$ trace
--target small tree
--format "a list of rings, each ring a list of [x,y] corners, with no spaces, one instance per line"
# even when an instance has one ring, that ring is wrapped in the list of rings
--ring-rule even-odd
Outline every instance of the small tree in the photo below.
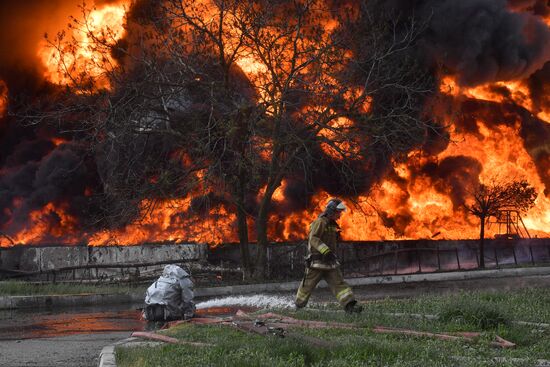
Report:
[[[473,192],[473,203],[466,205],[466,209],[471,213],[480,219],[480,241],[479,245],[480,253],[480,260],[479,264],[480,268],[485,268],[484,251],[485,223],[489,217],[496,216],[503,207],[513,208],[521,212],[526,212],[533,206],[537,196],[536,190],[525,180],[520,181],[514,181],[506,183],[500,183],[494,182],[489,185],[480,184]]]

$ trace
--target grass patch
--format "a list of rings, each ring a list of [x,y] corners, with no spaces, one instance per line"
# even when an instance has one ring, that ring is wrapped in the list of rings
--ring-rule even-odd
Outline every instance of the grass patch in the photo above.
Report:
[[[30,283],[22,281],[2,281],[0,284],[0,296],[42,295],[65,294],[77,294],[90,293],[97,294],[101,293],[118,294],[126,294],[143,291],[145,293],[145,287],[135,287],[127,285],[105,285],[56,283]]]
[[[444,307],[439,314],[440,321],[448,323],[455,322],[459,324],[465,324],[481,330],[488,330],[495,329],[502,325],[507,325],[511,322],[502,312],[501,310],[493,308],[491,306],[484,303],[476,302],[463,301],[461,302],[449,304]]]
[[[452,304],[469,302],[480,304],[492,309],[497,309],[504,315],[512,320],[518,320],[536,322],[550,323],[550,292],[545,288],[530,288],[528,289],[500,292],[462,291],[456,293],[439,296],[433,295],[423,296],[407,299],[386,299],[368,303],[368,308],[370,312],[407,312],[411,313],[439,315]]]
[[[404,345],[396,349],[394,343],[382,340],[378,337],[364,337],[361,332],[351,340],[341,340],[330,349],[314,347],[296,338],[280,338],[273,336],[266,337],[250,334],[227,327],[200,325],[184,325],[176,328],[176,335],[186,340],[216,343],[216,347],[200,348],[174,345],[158,347],[152,350],[145,348],[117,349],[117,363],[118,367],[131,366],[234,366],[268,366],[272,367],[295,366],[351,366],[380,365],[418,366],[418,361],[423,361],[425,366],[430,361],[439,359],[441,367],[447,365],[449,361],[434,354],[426,354],[418,358],[412,358],[416,353],[412,344]],[[305,330],[298,330],[305,333]]]
[[[119,367],[186,366],[415,366],[451,366],[458,365],[468,367],[491,366],[534,366],[537,359],[550,359],[550,330],[515,324],[511,320],[547,321],[543,318],[550,314],[550,302],[545,302],[548,293],[546,289],[491,294],[482,292],[465,292],[451,295],[422,297],[396,300],[388,299],[366,303],[364,312],[359,315],[348,315],[340,311],[336,304],[327,304],[297,311],[289,310],[271,310],[300,319],[347,322],[355,324],[358,329],[307,329],[303,328],[293,329],[294,334],[318,338],[330,343],[332,348],[323,348],[309,344],[299,337],[289,336],[283,338],[250,334],[228,326],[184,324],[166,331],[168,335],[184,340],[215,344],[215,347],[201,348],[182,345],[169,345],[153,348],[117,348],[117,363]],[[378,334],[371,331],[374,325],[404,328],[431,332],[482,331],[482,335],[471,342],[456,342],[400,335]],[[517,344],[515,349],[498,349],[490,345],[497,335]],[[439,314],[438,320],[414,317],[397,317],[391,314],[398,312],[412,314]],[[534,318],[541,316],[543,320]]]

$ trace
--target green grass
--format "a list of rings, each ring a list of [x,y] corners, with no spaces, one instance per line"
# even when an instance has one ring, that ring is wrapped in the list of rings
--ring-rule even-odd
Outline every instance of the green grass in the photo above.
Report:
[[[471,302],[466,299],[447,305],[439,312],[439,317],[441,321],[449,323],[453,322],[465,325],[470,325],[481,330],[489,330],[499,328],[497,327],[508,325],[511,321],[508,316],[504,314],[501,310],[497,309],[493,306],[486,303],[476,302]]]
[[[385,300],[369,303],[369,309],[373,312],[405,312],[423,314],[440,314],[445,310],[457,304],[465,305],[469,304],[476,307],[485,307],[493,310],[497,310],[506,317],[515,320],[550,323],[550,292],[546,289],[529,288],[521,290],[493,292],[484,292],[462,291],[454,294],[443,296],[424,296],[410,299],[392,300]]]
[[[537,359],[550,359],[550,329],[541,329],[515,324],[512,320],[550,322],[550,301],[547,289],[532,289],[502,293],[464,292],[452,295],[423,297],[396,300],[388,299],[366,303],[364,312],[359,315],[347,315],[340,311],[336,304],[323,305],[318,308],[308,308],[295,312],[291,310],[272,310],[301,319],[350,322],[360,327],[356,329],[294,329],[294,333],[318,338],[331,343],[333,347],[329,349],[314,346],[299,338],[253,335],[228,326],[210,325],[181,325],[164,332],[182,340],[212,343],[215,347],[193,347],[182,345],[168,345],[152,348],[117,348],[117,363],[119,367],[184,366],[412,366],[534,366]],[[371,331],[374,325],[405,328],[431,332],[482,331],[482,335],[471,343],[446,341],[400,335],[378,334]],[[513,349],[500,349],[489,346],[496,334],[518,345]],[[390,315],[395,312],[439,315],[439,319],[431,319]],[[506,358],[509,362],[503,362],[497,358]]]
[[[0,284],[0,296],[42,295],[62,294],[105,293],[125,294],[142,291],[145,293],[145,287],[138,288],[127,285],[97,285],[87,284],[47,283],[39,284],[20,281],[2,281]]]

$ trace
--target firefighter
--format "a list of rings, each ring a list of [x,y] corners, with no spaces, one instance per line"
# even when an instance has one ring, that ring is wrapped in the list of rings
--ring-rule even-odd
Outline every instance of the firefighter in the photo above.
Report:
[[[146,290],[145,306],[143,314],[144,318],[149,321],[166,321],[193,318],[195,311],[193,283],[188,273],[177,265],[166,265],[162,275]]]
[[[310,227],[308,243],[308,254],[306,258],[306,268],[304,277],[298,290],[296,295],[295,304],[297,308],[305,307],[313,290],[321,279],[325,280],[338,301],[344,308],[347,313],[360,313],[362,310],[362,306],[358,304],[350,287],[344,280],[341,272],[339,268],[340,264],[335,254],[340,229],[336,221],[340,218],[341,214],[346,210],[345,204],[339,198],[332,198],[328,203],[324,211],[316,220],[311,223]]]

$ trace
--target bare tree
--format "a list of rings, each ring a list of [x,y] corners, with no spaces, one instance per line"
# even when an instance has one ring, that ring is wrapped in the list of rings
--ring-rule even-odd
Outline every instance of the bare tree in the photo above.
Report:
[[[335,20],[321,11],[317,1],[294,3],[290,10],[294,21],[274,10],[255,14],[254,19],[262,19],[265,23],[254,22],[252,28],[243,31],[253,50],[264,66],[267,73],[262,89],[269,91],[264,101],[271,124],[267,132],[272,149],[266,173],[266,188],[260,203],[256,220],[259,251],[257,261],[260,272],[265,268],[265,249],[268,243],[267,228],[273,193],[280,185],[283,178],[293,177],[300,166],[302,176],[307,178],[322,161],[330,162],[336,184],[333,188],[334,193],[351,196],[361,192],[367,192],[382,170],[377,167],[390,165],[393,159],[398,159],[422,142],[428,129],[432,127],[430,119],[422,117],[423,101],[432,91],[433,77],[410,55],[424,27],[413,19],[400,19],[389,13],[374,15],[367,5],[359,7],[352,14],[343,12],[335,19],[340,26],[330,33],[316,25],[324,20]],[[319,145],[327,145],[329,152],[319,152]],[[262,29],[276,30],[276,37]]]
[[[464,205],[468,211],[479,218],[480,222],[480,241],[479,245],[480,255],[480,261],[479,263],[481,268],[485,267],[484,249],[485,229],[485,225],[489,217],[498,215],[499,211],[504,208],[512,208],[521,212],[526,212],[533,206],[537,196],[536,190],[525,180],[519,180],[505,183],[500,183],[494,182],[489,185],[480,184],[472,193],[473,199],[473,203]]]

